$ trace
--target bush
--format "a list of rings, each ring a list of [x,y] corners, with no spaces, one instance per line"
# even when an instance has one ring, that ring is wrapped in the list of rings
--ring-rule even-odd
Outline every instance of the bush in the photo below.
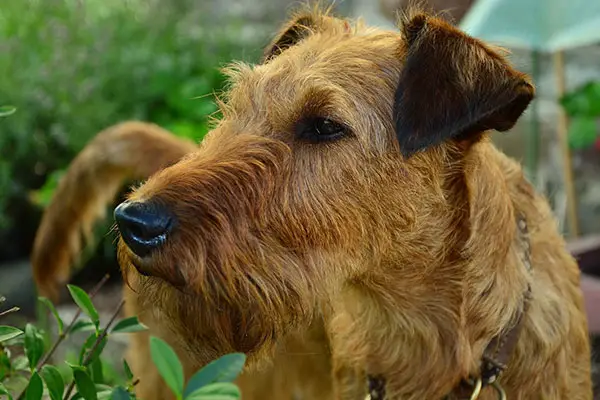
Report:
[[[600,131],[598,121],[600,121],[600,81],[590,81],[565,94],[560,100],[560,103],[570,119],[569,130],[568,134],[569,144],[572,149],[579,150],[585,149],[594,145],[600,150]]]
[[[20,0],[4,2],[0,10],[0,53],[8,56],[0,58],[0,102],[14,106],[20,111],[7,118],[0,119],[0,241],[4,244],[0,249],[0,260],[27,255],[39,220],[40,208],[46,204],[57,180],[72,159],[97,132],[122,120],[139,119],[157,123],[179,135],[200,140],[207,131],[208,115],[216,111],[212,93],[221,89],[224,81],[217,67],[233,59],[254,60],[260,49],[263,39],[242,42],[238,21],[210,21],[210,14],[202,9],[202,3],[189,0],[92,0],[83,2],[70,0]],[[33,192],[41,187],[47,183],[41,192]]]
[[[52,343],[45,329],[28,322],[23,330],[10,326],[0,326],[0,396],[4,395],[9,399],[41,400],[43,396],[52,400],[71,399],[97,400],[106,399],[135,399],[134,388],[137,382],[127,363],[123,360],[124,376],[113,379],[106,376],[106,366],[101,356],[108,340],[115,335],[139,332],[147,329],[135,316],[115,321],[122,307],[121,303],[105,326],[101,327],[98,313],[92,302],[93,292],[89,295],[78,286],[68,285],[71,296],[80,309],[68,326],[64,324],[51,302],[44,298],[39,299],[48,309],[55,318],[57,326],[56,340]],[[171,347],[161,339],[150,336],[151,357],[165,383],[179,400],[207,400],[211,399],[234,400],[240,398],[240,390],[233,382],[244,368],[245,355],[241,353],[228,354],[210,363],[195,374],[185,384],[182,364]],[[70,362],[63,360],[51,365],[51,359],[58,346],[74,332],[91,332],[78,352],[78,356]],[[0,311],[0,316],[19,310]],[[81,312],[86,319],[77,319]]]

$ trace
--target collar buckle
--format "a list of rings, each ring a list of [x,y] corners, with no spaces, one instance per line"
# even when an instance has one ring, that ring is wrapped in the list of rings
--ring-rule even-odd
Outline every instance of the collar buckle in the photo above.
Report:
[[[487,384],[483,381],[482,377],[475,379],[471,379],[465,380],[465,383],[473,388],[468,398],[470,400],[478,400],[484,387],[489,385],[496,391],[498,400],[506,400],[507,398],[506,394],[504,390],[500,384],[496,381],[496,377],[492,377],[495,378]]]

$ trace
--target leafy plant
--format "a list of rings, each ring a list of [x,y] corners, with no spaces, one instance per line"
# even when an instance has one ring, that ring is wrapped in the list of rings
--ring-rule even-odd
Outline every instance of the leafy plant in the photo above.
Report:
[[[0,12],[0,50],[11,57],[0,57],[0,74],[11,79],[0,79],[0,100],[11,103],[11,107],[0,108],[0,116],[12,114],[10,118],[0,118],[0,241],[4,244],[0,249],[0,260],[27,256],[32,235],[39,223],[40,213],[49,201],[62,173],[80,150],[100,131],[123,120],[137,119],[156,123],[180,136],[200,142],[210,127],[210,116],[216,112],[215,96],[225,85],[225,78],[218,68],[233,59],[256,60],[265,39],[260,34],[242,35],[239,23],[233,20],[212,21],[204,3],[193,0],[166,2],[159,0],[56,1],[21,0],[3,2]],[[104,256],[107,264],[115,258],[113,250]]]
[[[577,88],[563,97],[560,102],[565,111],[570,118],[570,125],[568,134],[570,147],[574,149],[584,149],[593,145],[600,146],[600,133],[598,121],[600,118],[600,81],[591,81]]]
[[[89,294],[77,286],[67,285],[72,298],[79,310],[67,326],[49,300],[40,297],[40,301],[57,322],[57,338],[51,346],[45,346],[43,330],[30,322],[22,329],[11,326],[0,326],[0,395],[12,399],[40,400],[45,395],[52,400],[74,399],[93,400],[111,399],[116,400],[136,399],[134,389],[138,381],[124,359],[123,366],[124,375],[117,384],[110,384],[105,377],[101,356],[108,340],[112,335],[144,331],[148,329],[134,316],[116,321],[125,301],[120,303],[106,324],[102,328],[98,312],[93,303],[93,297],[106,281],[106,276]],[[165,383],[179,400],[235,400],[240,398],[240,390],[233,382],[241,372],[245,363],[245,355],[241,353],[228,354],[210,363],[192,376],[186,384],[184,378],[183,367],[174,350],[162,339],[150,335],[151,357]],[[53,365],[49,362],[59,345],[68,337],[78,331],[91,331],[75,358]],[[4,312],[15,312],[16,308]]]
[[[209,399],[232,400],[239,399],[241,395],[238,387],[232,383],[241,372],[245,363],[245,355],[241,353],[234,353],[226,355],[212,362],[193,375],[185,387],[184,382],[183,368],[175,352],[165,341],[153,336],[150,340],[151,356],[165,382],[174,394],[178,400],[194,400]]]

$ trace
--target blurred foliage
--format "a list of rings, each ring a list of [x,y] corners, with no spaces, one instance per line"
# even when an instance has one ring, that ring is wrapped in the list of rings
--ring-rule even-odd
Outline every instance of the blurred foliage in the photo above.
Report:
[[[74,285],[67,285],[73,301],[79,309],[69,324],[64,321],[51,301],[39,296],[39,301],[54,319],[55,335],[50,334],[51,327],[46,323],[26,323],[24,327],[9,325],[0,325],[0,396],[8,400],[18,399],[33,400],[106,400],[113,399],[136,400],[134,387],[139,381],[124,358],[117,361],[123,365],[121,374],[103,353],[109,340],[118,335],[147,331],[147,327],[134,316],[118,320],[124,301],[114,310],[106,324],[101,324],[100,315],[92,300],[93,295]],[[182,363],[173,348],[162,339],[150,335],[149,342],[151,360],[163,380],[173,393],[177,400],[240,400],[241,394],[239,387],[234,383],[246,364],[246,355],[242,353],[230,353],[212,361],[192,375],[186,382]],[[81,346],[66,352],[63,357],[57,357],[56,350],[66,339],[82,333],[87,337]],[[0,316],[18,312],[18,307],[4,310],[0,307]],[[6,300],[0,296],[0,306]]]
[[[600,132],[598,121],[600,120],[600,81],[591,81],[566,94],[560,101],[565,111],[570,118],[569,137],[569,144],[572,149],[584,149],[599,144]]]
[[[62,171],[90,139],[101,130],[122,120],[138,119],[157,123],[178,135],[200,140],[208,129],[208,115],[216,111],[213,94],[223,87],[224,79],[218,68],[233,59],[254,61],[263,42],[259,35],[245,35],[250,38],[243,42],[240,32],[241,21],[213,21],[201,2],[188,0],[20,0],[3,2],[0,12],[0,55],[0,101],[11,106],[0,109],[2,115],[13,114],[9,118],[0,118],[0,244],[0,260],[25,255],[39,221],[40,210],[48,201]],[[30,193],[42,187],[41,192]]]

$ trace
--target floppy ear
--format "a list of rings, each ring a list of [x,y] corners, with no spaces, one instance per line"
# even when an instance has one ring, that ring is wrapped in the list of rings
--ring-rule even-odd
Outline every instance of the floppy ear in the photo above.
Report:
[[[263,53],[262,63],[266,62],[279,55],[287,49],[297,44],[304,39],[317,32],[328,30],[342,29],[346,31],[350,30],[349,22],[329,16],[324,13],[314,10],[297,14],[290,19],[280,30],[273,40],[265,49]]]
[[[423,14],[416,14],[404,22],[402,32],[406,47],[406,57],[395,96],[394,111],[395,127],[401,150],[405,157],[450,139],[458,141],[462,146],[468,146],[479,138],[484,131],[492,129],[502,131],[511,129],[534,97],[534,88],[526,76],[510,67],[504,59],[481,42],[467,35],[440,19]]]

